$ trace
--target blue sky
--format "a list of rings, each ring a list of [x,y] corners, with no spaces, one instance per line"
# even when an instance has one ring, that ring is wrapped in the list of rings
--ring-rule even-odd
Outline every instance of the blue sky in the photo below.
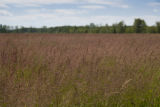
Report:
[[[156,21],[160,21],[160,0],[0,0],[0,23],[14,26],[18,25],[19,26],[27,26],[27,27],[31,26],[35,27],[48,26],[53,26],[74,25],[84,25],[88,24],[92,22],[99,25],[111,24],[116,23],[120,21],[124,21],[127,25],[132,25],[135,18],[140,18],[145,19],[148,25],[154,25]]]

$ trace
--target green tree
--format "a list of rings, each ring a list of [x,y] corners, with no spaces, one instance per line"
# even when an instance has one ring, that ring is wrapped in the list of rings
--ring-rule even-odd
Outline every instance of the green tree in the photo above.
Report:
[[[19,33],[19,29],[18,26],[16,26],[14,32]]]
[[[2,33],[2,32],[3,27],[1,23],[0,25],[0,33]]]
[[[121,22],[120,22],[117,24],[115,24],[116,32],[117,33],[125,33],[126,26],[122,20]]]
[[[135,19],[133,27],[135,33],[145,33],[146,32],[146,28],[147,26],[144,20],[140,19]]]
[[[156,25],[156,29],[157,33],[160,33],[160,22],[157,22]]]
[[[117,33],[116,30],[116,28],[117,24],[113,24],[111,28],[111,33]]]
[[[93,28],[97,26],[93,23],[89,23],[91,24],[89,25],[92,29]]]
[[[7,33],[8,27],[5,25],[1,25],[1,33]]]
[[[147,33],[156,33],[156,27],[154,26],[148,26],[147,29]]]
[[[133,26],[126,26],[125,33],[134,33],[133,28]]]

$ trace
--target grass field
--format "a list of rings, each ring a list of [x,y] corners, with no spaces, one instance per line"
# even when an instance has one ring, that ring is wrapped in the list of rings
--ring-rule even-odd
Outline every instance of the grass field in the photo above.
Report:
[[[96,34],[61,34],[57,35],[47,34],[0,34],[0,107],[160,107],[160,35],[144,34]]]

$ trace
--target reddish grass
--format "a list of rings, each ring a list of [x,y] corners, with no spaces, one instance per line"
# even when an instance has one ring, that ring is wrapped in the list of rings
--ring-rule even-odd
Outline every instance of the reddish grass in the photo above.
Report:
[[[53,107],[76,106],[80,107],[107,106],[113,106],[127,104],[125,105],[137,104],[141,104],[148,101],[151,104],[155,104],[155,98],[159,98],[160,90],[159,80],[160,78],[160,35],[144,34],[72,34],[58,34],[54,35],[50,34],[0,34],[0,106],[15,107],[46,107],[44,106]]]

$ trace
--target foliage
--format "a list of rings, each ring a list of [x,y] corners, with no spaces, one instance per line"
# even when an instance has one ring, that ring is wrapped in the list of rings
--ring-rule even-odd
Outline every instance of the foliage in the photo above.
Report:
[[[112,25],[113,26],[104,25],[106,26],[99,26],[93,23],[89,24],[91,25],[81,26],[67,26],[51,27],[48,28],[45,26],[41,27],[43,28],[23,27],[24,26],[20,27],[17,26],[15,27],[3,25],[0,25],[0,33],[56,33],[54,34],[59,33],[160,33],[160,22],[158,22],[157,21],[156,26],[147,26],[144,20],[140,19],[135,19],[133,26],[129,26],[125,25],[123,21],[120,22]]]
[[[156,25],[157,30],[156,28],[158,34],[159,32],[160,34],[160,22],[157,22]]]
[[[135,21],[133,27],[135,33],[145,33],[146,31],[146,24],[144,20],[139,19],[135,19]]]

